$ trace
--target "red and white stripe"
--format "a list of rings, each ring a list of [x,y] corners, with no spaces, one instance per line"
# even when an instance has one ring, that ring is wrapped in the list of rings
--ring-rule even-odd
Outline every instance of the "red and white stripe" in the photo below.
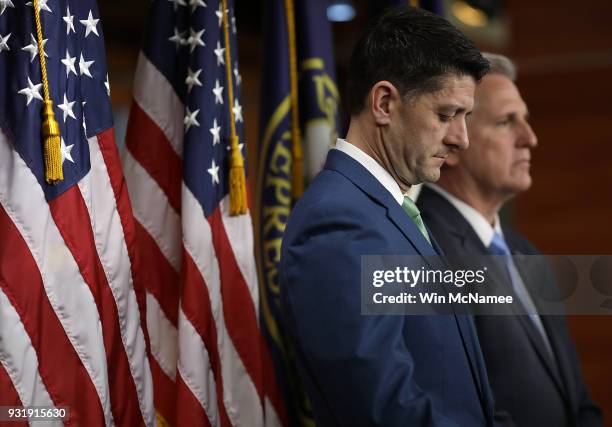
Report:
[[[146,333],[141,326],[142,301],[137,297],[138,288],[132,268],[134,258],[132,237],[134,225],[130,206],[123,187],[119,160],[111,129],[89,139],[91,170],[79,183],[48,203],[36,178],[4,134],[0,133],[0,282],[0,360],[18,398],[25,405],[70,407],[70,423],[76,425],[154,425],[153,388],[147,354]]]
[[[250,214],[237,217],[229,217],[229,196],[224,199],[216,211],[207,218],[195,197],[182,181],[182,147],[184,106],[167,80],[142,53],[138,63],[135,93],[128,128],[124,167],[137,223],[138,244],[147,269],[147,323],[151,344],[156,410],[166,422],[173,425],[250,426],[279,425],[280,400],[265,395],[262,365],[269,358],[258,325],[258,286],[254,255],[252,224]]]

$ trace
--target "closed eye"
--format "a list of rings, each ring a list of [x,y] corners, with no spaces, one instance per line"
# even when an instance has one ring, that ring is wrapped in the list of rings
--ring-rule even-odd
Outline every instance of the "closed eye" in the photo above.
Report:
[[[439,120],[442,122],[450,122],[453,118],[454,116],[438,113]]]
[[[516,114],[512,113],[503,117],[495,123],[499,126],[504,126],[515,122],[516,120]]]

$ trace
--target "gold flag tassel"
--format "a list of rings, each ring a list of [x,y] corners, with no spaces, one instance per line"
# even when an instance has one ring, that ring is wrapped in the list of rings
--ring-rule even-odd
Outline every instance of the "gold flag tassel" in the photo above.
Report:
[[[294,10],[293,5],[293,0],[285,0],[285,6],[287,18],[287,23],[289,50],[290,76],[291,121],[292,147],[292,196],[294,201],[300,198],[304,191],[303,157],[303,153],[300,129],[298,103],[298,86],[297,61]]]
[[[229,111],[230,115],[230,127],[231,131],[230,135],[231,145],[230,170],[230,215],[235,216],[245,214],[247,210],[246,183],[244,161],[242,154],[239,147],[239,139],[236,131],[235,122],[235,116],[233,110],[234,101],[230,46],[228,10],[227,0],[222,0],[222,10],[225,45],[225,60],[227,78]]]
[[[40,61],[44,95],[44,99],[42,131],[44,141],[45,181],[50,184],[55,184],[63,180],[62,158],[61,153],[60,132],[59,123],[54,119],[53,102],[50,97],[43,43],[42,27],[40,16],[39,0],[34,0],[34,11],[37,36],[38,50]]]

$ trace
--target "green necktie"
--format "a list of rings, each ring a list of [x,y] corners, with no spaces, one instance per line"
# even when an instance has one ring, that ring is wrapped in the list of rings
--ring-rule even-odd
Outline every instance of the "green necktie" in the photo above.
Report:
[[[408,196],[404,196],[404,201],[402,205],[403,210],[408,214],[415,224],[419,230],[429,243],[431,244],[430,238],[427,231],[424,223],[421,217],[420,212],[418,208],[412,200]]]

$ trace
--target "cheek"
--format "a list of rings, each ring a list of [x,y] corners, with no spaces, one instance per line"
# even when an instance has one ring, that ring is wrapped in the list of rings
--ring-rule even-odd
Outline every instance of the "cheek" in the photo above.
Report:
[[[507,169],[505,165],[506,158],[502,157],[498,152],[480,144],[473,144],[466,150],[468,150],[463,157],[467,167],[474,176],[489,182],[499,180],[502,176],[507,174]]]
[[[446,137],[449,132],[449,125],[442,125],[433,123],[428,125],[426,132],[422,136],[427,139],[431,145],[439,146],[441,143]]]
[[[486,169],[489,179],[496,181],[502,179],[507,176],[510,171],[511,160],[506,153],[502,152],[499,150],[489,150],[483,160],[483,167]]]
[[[415,139],[415,149],[420,155],[425,156],[430,156],[439,152],[443,145],[442,142],[445,136],[445,131],[437,127],[428,127],[425,131],[418,134]]]
[[[502,135],[489,135],[486,137],[478,140],[472,145],[477,153],[476,153],[486,168],[501,174],[508,171],[513,161],[513,156],[512,147],[510,146]]]

